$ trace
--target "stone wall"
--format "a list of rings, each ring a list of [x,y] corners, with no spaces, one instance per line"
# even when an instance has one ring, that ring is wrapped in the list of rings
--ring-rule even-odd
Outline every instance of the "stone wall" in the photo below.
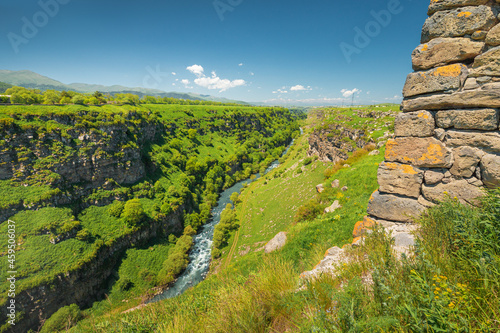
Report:
[[[380,166],[378,173],[379,190],[373,194],[368,207],[368,213],[372,218],[400,222],[410,222],[426,208],[449,196],[465,203],[474,203],[474,199],[482,195],[484,188],[497,188],[500,184],[500,144],[499,121],[500,95],[500,0],[431,0],[427,19],[424,25],[420,45],[411,53],[414,72],[408,75],[403,91],[402,113],[397,116],[395,123],[395,138],[387,143],[385,161]]]

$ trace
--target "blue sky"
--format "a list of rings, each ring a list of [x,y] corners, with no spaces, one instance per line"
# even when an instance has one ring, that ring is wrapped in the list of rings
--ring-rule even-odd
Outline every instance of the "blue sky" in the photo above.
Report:
[[[411,71],[411,52],[419,44],[421,28],[426,17],[428,2],[420,0],[355,0],[351,1],[319,0],[302,1],[290,0],[196,0],[168,1],[44,0],[38,1],[16,0],[4,0],[0,6],[0,69],[17,70],[27,69],[66,83],[76,82],[154,88],[166,91],[192,92],[254,102],[265,101],[270,103],[341,104],[344,100],[349,104],[354,94],[356,104],[380,102],[400,102],[401,91],[407,74]]]

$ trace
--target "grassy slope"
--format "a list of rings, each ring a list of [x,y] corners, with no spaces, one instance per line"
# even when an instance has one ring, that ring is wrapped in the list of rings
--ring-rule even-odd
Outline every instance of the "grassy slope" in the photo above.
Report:
[[[242,313],[237,312],[249,300],[253,281],[276,278],[276,274],[283,275],[283,284],[287,286],[284,291],[277,285],[273,287],[278,291],[288,292],[295,289],[298,276],[302,271],[312,269],[328,248],[351,243],[354,224],[364,216],[371,193],[377,188],[376,175],[378,165],[383,159],[383,150],[379,156],[363,156],[349,168],[342,169],[328,180],[323,177],[328,164],[316,161],[305,167],[303,172],[298,172],[303,165],[307,150],[307,132],[299,138],[280,167],[247,187],[241,197],[242,201],[237,207],[241,225],[233,256],[228,261],[228,253],[236,237],[231,238],[223,256],[217,274],[212,274],[203,282],[179,297],[161,302],[125,315],[107,314],[102,317],[92,316],[78,325],[74,332],[86,332],[90,331],[105,332],[117,326],[117,332],[132,329],[158,330],[162,332],[216,332],[215,327],[223,327],[225,316],[231,316],[223,311],[220,302],[233,307],[234,316],[243,316],[234,320],[254,321],[257,326],[257,319],[251,319],[254,309],[247,309]],[[330,190],[325,194],[331,202],[338,199],[344,207],[332,214],[325,214],[311,222],[293,223],[297,208],[315,196],[317,184],[324,183],[328,186],[333,179],[339,179],[342,186],[347,185],[350,189],[346,192]],[[282,250],[266,256],[262,250],[263,245],[281,231],[288,231],[288,242]],[[311,323],[303,318],[306,299],[301,295],[294,295],[290,301],[293,305],[296,323],[289,327],[301,326],[306,327]],[[249,323],[246,329],[234,327],[235,332],[260,331]],[[308,125],[316,126],[316,120],[310,117]],[[213,323],[212,318],[220,318],[220,324]],[[259,291],[254,297],[262,297]]]

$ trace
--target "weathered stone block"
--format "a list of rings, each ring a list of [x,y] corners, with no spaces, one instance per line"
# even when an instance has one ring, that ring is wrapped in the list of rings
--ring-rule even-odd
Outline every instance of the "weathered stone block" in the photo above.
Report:
[[[465,60],[472,59],[481,54],[482,50],[484,46],[484,42],[477,42],[467,38],[436,38],[429,42],[418,46],[412,53],[413,70],[426,70],[438,66],[452,63],[461,62]]]
[[[484,31],[480,30],[475,32],[471,35],[471,39],[473,40],[480,41],[485,39],[487,35],[488,31]]]
[[[487,34],[485,39],[485,43],[488,45],[492,46],[496,46],[500,45],[500,24],[498,24],[492,28]]]
[[[366,216],[365,216],[363,220],[364,221],[357,222],[354,228],[353,233],[353,238],[355,238],[360,237],[366,234],[370,229],[374,227],[377,223],[376,221]]]
[[[491,76],[500,76],[500,46],[493,48],[475,58],[474,63],[472,67],[473,69],[470,74],[470,77]]]
[[[432,169],[430,170],[426,170],[424,176],[425,182],[427,185],[431,185],[436,184],[442,181],[445,177],[445,172],[448,170],[444,169]]]
[[[489,30],[496,24],[496,16],[491,7],[482,5],[478,6],[471,6],[459,8],[437,12],[428,18],[425,23],[422,32],[421,42],[424,43],[439,37],[461,37],[479,30]]]
[[[386,161],[393,162],[398,162],[407,164],[411,164],[418,167],[441,167],[450,168],[453,162],[451,150],[446,147],[442,142],[432,137],[427,138],[397,138],[387,142],[385,155]]]
[[[473,204],[477,201],[474,199],[476,199],[484,194],[482,190],[475,186],[468,183],[467,180],[460,180],[445,184],[442,183],[434,186],[429,186],[425,185],[422,187],[422,191],[424,198],[432,202],[437,203],[445,200],[448,196],[452,198],[456,198],[462,203],[466,203]]]
[[[381,192],[404,195],[405,196],[418,198],[420,195],[420,190],[423,180],[424,172],[420,169],[409,165],[387,162],[382,162],[378,170],[378,181]]]
[[[500,154],[500,133],[496,132],[484,133],[451,130],[446,133],[445,141],[448,147],[457,148],[463,146],[467,146],[477,148],[489,153]]]
[[[466,108],[500,108],[500,82],[493,82],[483,85],[480,89],[470,90],[448,94],[440,94],[410,98],[403,100],[401,107],[406,112],[421,110],[430,110]]]
[[[287,238],[287,233],[283,232],[280,232],[264,246],[265,253],[270,253],[276,251],[280,249],[286,244]]]
[[[429,16],[433,14],[438,11],[447,10],[459,7],[484,5],[490,1],[488,0],[431,0],[431,2],[428,11]]]
[[[479,88],[480,86],[475,78],[467,78],[464,85],[463,89],[466,90],[470,90]]]
[[[324,213],[331,213],[335,212],[335,210],[342,208],[338,200],[335,200],[332,205],[324,209]]]
[[[496,155],[488,154],[482,157],[481,163],[481,167],[482,179],[485,185],[489,188],[495,188],[500,187],[500,156]]]
[[[438,127],[445,128],[449,128],[473,130],[494,130],[498,129],[499,119],[499,111],[494,109],[477,109],[473,110],[452,110],[438,111],[436,114],[436,123]]]
[[[464,146],[465,147],[460,147],[453,150],[454,162],[453,166],[450,170],[451,174],[460,177],[469,178],[473,176],[476,170],[477,165],[481,161],[481,157],[485,153],[476,148]]]
[[[434,135],[435,125],[434,116],[430,112],[426,111],[419,111],[417,112],[404,113],[400,113],[396,116],[395,123],[395,137],[428,137]]]
[[[403,90],[403,97],[409,97],[429,93],[446,91],[459,89],[463,80],[467,77],[468,70],[466,66],[462,64],[454,64],[440,67],[428,71],[412,73],[408,75]]]
[[[413,219],[419,217],[425,209],[423,206],[418,203],[416,199],[402,197],[390,194],[381,194],[380,192],[376,191],[370,199],[368,207],[368,213],[374,216],[385,220],[403,222],[412,223]]]

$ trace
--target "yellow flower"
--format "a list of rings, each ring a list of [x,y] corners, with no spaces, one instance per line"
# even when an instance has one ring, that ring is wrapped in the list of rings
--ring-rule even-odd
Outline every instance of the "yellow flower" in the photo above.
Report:
[[[452,301],[448,306],[451,308],[453,308],[455,305]]]

